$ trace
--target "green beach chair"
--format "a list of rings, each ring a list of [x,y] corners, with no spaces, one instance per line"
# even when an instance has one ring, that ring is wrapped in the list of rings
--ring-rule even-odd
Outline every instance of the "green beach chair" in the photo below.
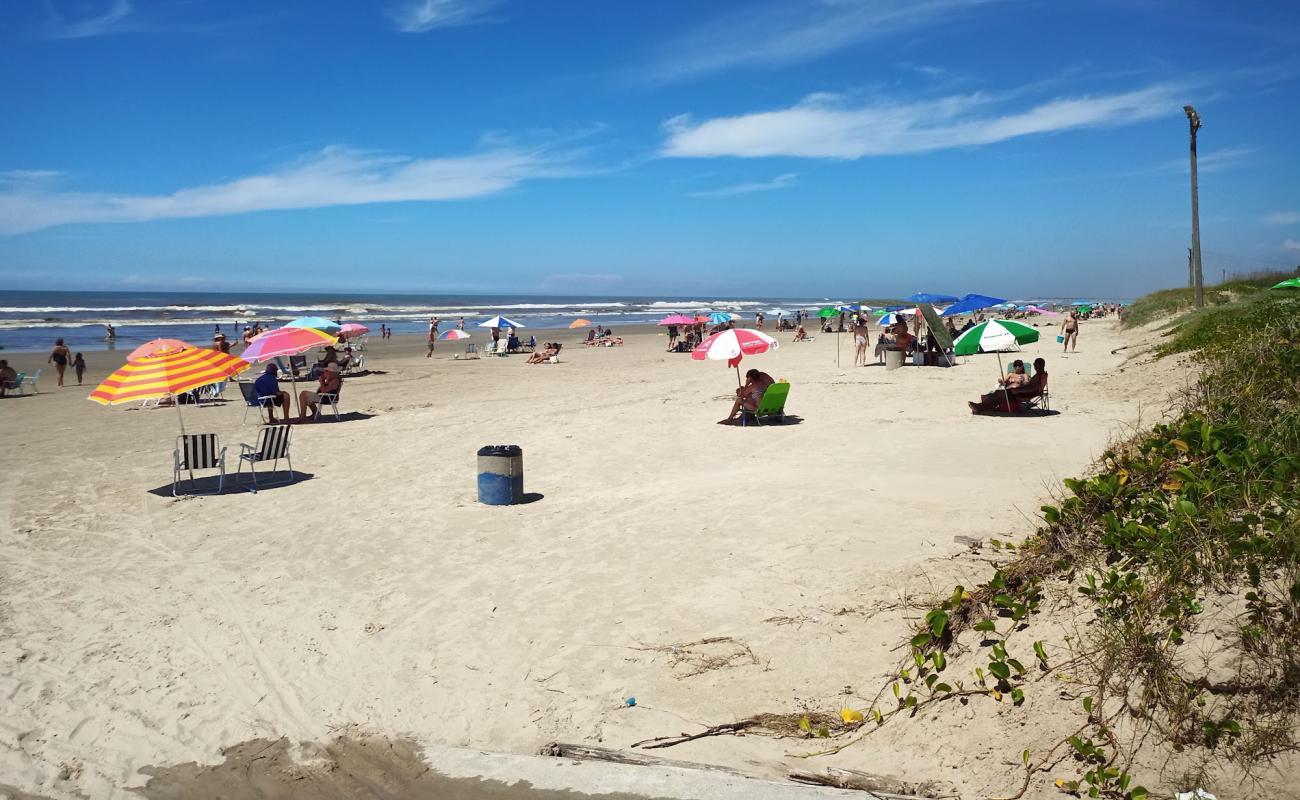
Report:
[[[790,384],[784,380],[770,385],[765,391],[756,410],[752,412],[742,412],[741,419],[742,426],[746,426],[749,419],[760,425],[774,421],[784,423],[785,419],[784,410],[790,388]]]

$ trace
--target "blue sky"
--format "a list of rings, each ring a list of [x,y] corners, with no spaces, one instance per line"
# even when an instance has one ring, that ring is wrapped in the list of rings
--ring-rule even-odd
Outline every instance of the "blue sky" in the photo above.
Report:
[[[1194,103],[1206,122],[1200,136],[1202,237],[1207,281],[1229,272],[1300,264],[1300,153],[1293,143],[1300,121],[1300,4],[1137,0],[1066,3],[1019,0],[780,0],[751,2],[442,0],[240,2],[235,0],[8,0],[0,8],[0,280],[7,289],[189,288],[544,292],[564,294],[896,295],[920,289],[960,293],[1130,296],[1185,281],[1189,225],[1186,103]]]

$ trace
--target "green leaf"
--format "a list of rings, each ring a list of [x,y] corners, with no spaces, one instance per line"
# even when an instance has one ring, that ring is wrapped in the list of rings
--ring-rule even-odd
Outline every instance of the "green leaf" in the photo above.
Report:
[[[875,722],[879,725],[883,724],[883,716],[879,710],[874,707],[871,712],[873,718]]]
[[[1031,752],[1029,749],[1025,749],[1022,753],[1022,763],[1026,766],[1028,766],[1031,754]]]
[[[982,632],[993,632],[997,629],[995,623],[990,619],[984,619],[977,623],[973,627],[975,631]]]
[[[920,648],[930,643],[932,637],[929,632],[923,632],[911,638],[911,647]]]
[[[989,672],[1000,679],[1005,680],[1009,678],[1011,672],[1010,668],[1006,663],[999,661],[989,662]]]
[[[1024,695],[1023,691],[1019,686],[1012,689],[1011,695],[1014,705],[1020,705],[1024,700]]]
[[[941,672],[945,669],[946,663],[946,656],[940,651],[936,651],[931,654],[931,659],[937,672]]]
[[[939,682],[932,689],[937,693],[949,693],[953,691],[953,687],[949,684],[945,682]]]
[[[812,733],[812,728],[811,723],[808,717],[806,715],[800,719],[799,726],[800,730],[806,733]]]
[[[1184,499],[1180,499],[1175,504],[1175,509],[1179,512],[1191,517],[1197,513],[1197,506],[1191,501]]]
[[[1091,696],[1083,697],[1082,704],[1086,714],[1087,712],[1090,716],[1093,705],[1093,699]]]
[[[1041,507],[1045,520],[1050,526],[1058,523],[1060,519],[1060,511],[1055,506],[1045,505]]]
[[[892,690],[895,697],[898,698],[900,697],[900,686],[898,682],[894,682],[892,686]],[[806,716],[804,719],[806,720]],[[801,725],[802,728],[802,722]]]
[[[1044,645],[1042,641],[1035,641],[1033,644],[1034,653],[1045,666],[1047,662],[1047,657]]]
[[[828,728],[824,727],[820,727],[817,731],[817,736],[820,738],[829,738],[830,734]]]
[[[948,614],[939,608],[930,612],[926,616],[926,621],[934,637],[941,638],[948,623]]]
[[[909,695],[905,701],[905,707],[910,708],[915,707],[918,701],[915,695]]]
[[[1142,786],[1136,786],[1129,793],[1129,798],[1132,800],[1146,800],[1149,796],[1148,790]]]

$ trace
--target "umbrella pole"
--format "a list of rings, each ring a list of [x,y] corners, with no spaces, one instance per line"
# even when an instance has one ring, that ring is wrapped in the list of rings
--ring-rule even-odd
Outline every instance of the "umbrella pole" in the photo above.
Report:
[[[1006,402],[1006,407],[1009,414],[1011,409],[1010,405],[1009,392],[1004,382],[1003,384],[1004,398]],[[997,354],[999,366],[1000,377],[1004,378],[1005,375],[1000,357],[1000,350]]]
[[[837,368],[841,367],[840,366],[840,333],[837,329],[836,337],[837,335]]]
[[[186,436],[183,419],[183,414],[181,409],[178,395],[172,394],[173,402],[177,410],[180,430],[182,436]]]
[[[737,363],[735,367],[737,376],[738,384],[738,388],[743,387],[743,383],[740,376],[739,369],[739,364]]]

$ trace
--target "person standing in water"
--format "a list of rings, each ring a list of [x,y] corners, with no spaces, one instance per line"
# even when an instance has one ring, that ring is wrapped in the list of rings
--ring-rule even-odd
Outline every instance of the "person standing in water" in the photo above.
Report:
[[[106,332],[106,339],[110,342],[114,341],[116,337],[115,328],[112,324],[105,324]]]

